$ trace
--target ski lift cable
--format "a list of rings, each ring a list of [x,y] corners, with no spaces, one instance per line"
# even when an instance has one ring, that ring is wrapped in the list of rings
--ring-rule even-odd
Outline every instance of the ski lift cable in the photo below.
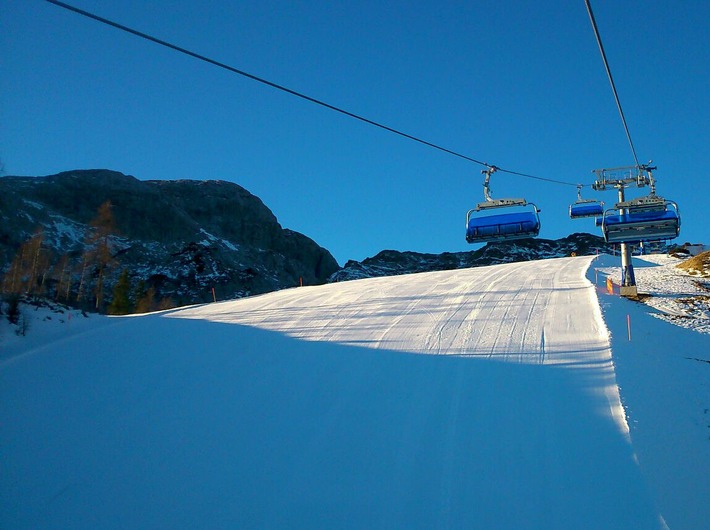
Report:
[[[476,164],[488,167],[495,167],[490,164],[422,139],[341,108],[305,94],[210,58],[142,32],[57,0],[45,0],[52,4],[141,38],[168,48],[191,57],[253,80],[289,94],[389,132]],[[499,168],[496,168],[501,172],[552,183],[573,186],[578,185],[572,183]]]
[[[633,156],[637,168],[640,166],[634,145],[632,141],[628,126],[621,104],[606,55],[592,9],[590,2],[590,0],[585,0],[585,2],[592,26],[600,52],[617,106]]]
[[[500,168],[496,168],[501,172],[532,179],[553,183],[563,185],[576,187],[580,184],[570,182],[547,178],[519,172],[504,169]],[[583,187],[590,187],[591,185],[586,184],[582,184]]]

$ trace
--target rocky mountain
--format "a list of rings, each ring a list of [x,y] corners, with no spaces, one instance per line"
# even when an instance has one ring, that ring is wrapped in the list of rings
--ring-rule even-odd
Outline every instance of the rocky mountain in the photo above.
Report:
[[[353,280],[362,278],[474,267],[512,262],[545,259],[575,255],[591,255],[600,252],[611,252],[611,247],[604,242],[603,238],[584,233],[577,233],[559,240],[529,239],[500,243],[489,243],[475,251],[452,253],[432,254],[386,250],[362,261],[348,261],[345,266],[330,278],[330,282]]]
[[[18,249],[35,234],[41,234],[41,245],[33,258],[24,250],[24,269],[35,266],[41,253],[46,269],[41,279],[43,291],[59,297],[58,287],[68,275],[67,299],[80,297],[81,282],[96,286],[97,276],[104,273],[93,264],[86,272],[87,247],[97,230],[96,219],[101,205],[109,201],[115,229],[108,239],[111,255],[105,266],[106,302],[110,301],[111,291],[122,271],[126,270],[132,286],[140,284],[157,299],[169,299],[176,305],[213,300],[212,288],[218,300],[256,294],[299,285],[322,284],[340,267],[329,252],[304,235],[281,227],[274,215],[260,199],[238,185],[222,181],[142,181],[115,171],[103,170],[75,170],[44,177],[24,177],[8,176],[0,178],[0,272],[10,270],[12,261],[18,259]]]
[[[144,181],[110,170],[75,170],[44,177],[1,177],[0,187],[0,287],[3,292],[30,292],[75,305],[107,309],[121,274],[134,304],[149,293],[148,309],[254,295],[303,284],[310,285],[372,277],[461,268],[611,251],[601,237],[579,233],[558,240],[532,239],[503,243],[490,243],[475,251],[437,254],[385,250],[360,262],[348,261],[342,269],[329,252],[304,235],[281,227],[273,213],[255,196],[236,184],[222,181]],[[102,210],[109,200],[110,209]],[[100,235],[104,229],[103,248]]]

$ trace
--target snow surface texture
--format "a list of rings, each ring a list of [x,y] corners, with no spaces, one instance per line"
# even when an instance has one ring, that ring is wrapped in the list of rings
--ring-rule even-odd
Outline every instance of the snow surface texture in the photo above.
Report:
[[[677,267],[685,260],[664,255],[649,255],[633,258],[636,281],[639,293],[645,295],[642,301],[658,311],[652,313],[655,317],[698,332],[710,334],[710,279],[693,275]],[[616,284],[620,284],[621,274],[619,265],[612,267],[601,267],[600,272],[611,277]]]
[[[706,364],[668,353],[672,340],[688,340],[707,353],[710,338],[648,317],[645,306],[601,294],[604,313],[611,321],[615,368],[595,286],[584,277],[592,257],[531,262],[304,287],[250,298],[139,317],[100,318],[101,323],[40,346],[16,347],[0,364],[0,527],[17,528],[595,528],[664,528],[700,528],[709,519],[708,434],[700,406],[707,404]],[[646,335],[629,343],[617,320],[631,306],[633,322],[645,316]],[[616,377],[624,380],[620,399]]]
[[[617,381],[629,424],[633,446],[643,474],[651,488],[667,524],[672,529],[692,529],[707,528],[710,520],[710,479],[710,335],[675,325],[678,320],[660,321],[646,304],[624,300],[617,295],[611,296],[600,286],[600,300],[605,320],[611,332],[613,355]],[[674,270],[654,266],[635,270],[640,292],[653,289],[660,297],[673,298],[673,292],[685,284],[683,279],[676,276]],[[606,256],[592,267],[599,267],[599,286],[605,284],[604,270],[618,274],[619,259]],[[644,256],[643,261],[667,263],[667,258],[660,256]],[[642,261],[634,258],[635,265],[643,265]],[[675,282],[669,280],[668,276],[676,277]],[[670,291],[662,292],[663,285]]]

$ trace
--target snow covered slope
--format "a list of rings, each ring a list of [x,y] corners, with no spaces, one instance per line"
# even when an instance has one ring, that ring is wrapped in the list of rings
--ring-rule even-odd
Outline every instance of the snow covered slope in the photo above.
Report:
[[[666,512],[679,513],[678,495],[665,508],[653,480],[670,476],[683,458],[659,460],[651,439],[644,446],[652,474],[639,467],[620,399],[609,340],[594,285],[584,277],[592,258],[584,257],[363,280],[296,289],[147,316],[101,319],[107,323],[32,349],[0,363],[0,527],[23,528],[240,528],[662,528]],[[684,522],[702,520],[708,508],[694,506]]]
[[[673,529],[691,529],[706,528],[710,519],[710,479],[710,337],[708,333],[707,316],[697,313],[680,318],[668,318],[667,313],[680,293],[691,293],[698,287],[692,276],[678,274],[675,260],[656,255],[633,258],[640,292],[651,295],[644,303],[629,301],[599,289],[599,297],[605,321],[610,331],[615,372],[631,433],[634,451],[643,474],[651,488],[667,524]],[[598,284],[603,287],[607,274],[619,279],[619,258],[605,256],[593,264],[588,276],[593,280],[598,270]]]

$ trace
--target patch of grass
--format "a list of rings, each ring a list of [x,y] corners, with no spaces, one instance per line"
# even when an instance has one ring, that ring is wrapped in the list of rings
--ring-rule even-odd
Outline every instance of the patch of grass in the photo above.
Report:
[[[710,277],[710,250],[688,259],[677,265],[677,267],[686,271],[690,274],[703,277]]]

